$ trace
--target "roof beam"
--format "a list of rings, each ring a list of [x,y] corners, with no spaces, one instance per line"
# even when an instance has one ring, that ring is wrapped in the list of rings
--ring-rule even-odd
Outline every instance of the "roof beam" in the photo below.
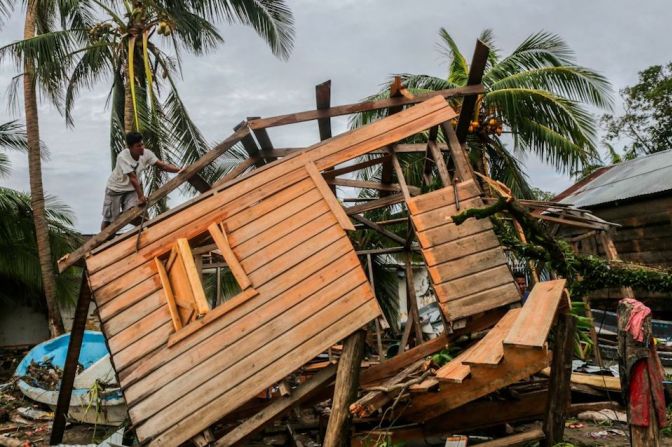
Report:
[[[266,128],[309,121],[324,118],[346,115],[368,111],[377,110],[395,106],[415,104],[422,102],[434,96],[442,96],[445,98],[450,98],[459,96],[476,95],[483,93],[484,89],[482,85],[471,85],[469,86],[432,92],[424,95],[418,95],[413,98],[402,97],[377,100],[331,107],[328,109],[308,111],[254,120],[248,123],[251,129]]]

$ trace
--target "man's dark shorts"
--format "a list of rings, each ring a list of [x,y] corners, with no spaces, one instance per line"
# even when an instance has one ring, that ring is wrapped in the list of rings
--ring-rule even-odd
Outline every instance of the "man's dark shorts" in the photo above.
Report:
[[[112,223],[122,213],[135,206],[138,204],[138,199],[136,191],[125,191],[119,192],[106,188],[103,209],[103,222]]]

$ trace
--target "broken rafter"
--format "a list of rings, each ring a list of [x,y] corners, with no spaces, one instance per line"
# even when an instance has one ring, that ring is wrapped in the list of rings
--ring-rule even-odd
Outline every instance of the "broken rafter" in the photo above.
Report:
[[[332,185],[366,189],[373,189],[381,191],[394,192],[401,192],[401,185],[392,183],[387,184],[378,182],[338,178],[332,178],[326,180],[328,184]],[[416,195],[420,193],[420,188],[414,187],[409,187]]]
[[[355,214],[350,216],[351,218],[378,232],[392,240],[401,244],[405,244],[407,242],[404,238],[393,233],[372,221],[371,221],[360,215]]]
[[[321,110],[315,110],[283,115],[255,120],[248,123],[251,129],[265,128],[297,123],[319,119],[382,109],[394,106],[416,104],[424,101],[434,96],[441,96],[448,98],[459,96],[477,95],[483,93],[484,89],[482,85],[471,85],[469,86],[432,92],[425,95],[419,95],[411,99],[405,97],[384,99],[344,105]]]
[[[349,173],[363,169],[383,162],[390,157],[387,155],[383,155],[385,156],[370,159],[362,162],[357,163],[340,168],[335,169],[324,173],[325,178],[333,178],[337,176]]]
[[[400,393],[414,383],[405,383],[408,378],[422,367],[425,359],[420,359],[404,369],[393,377],[374,389],[352,404],[349,408],[350,413],[358,417],[362,418],[370,416],[376,411],[392,400]],[[421,376],[423,380],[426,378]]]
[[[481,83],[487,62],[490,48],[478,39],[469,71],[469,75],[467,83],[468,86],[479,85]],[[466,142],[469,124],[473,117],[476,110],[477,100],[477,95],[471,95],[464,98],[456,130],[457,139],[461,145]]]
[[[304,400],[330,383],[336,374],[336,366],[333,365],[321,370],[306,382],[290,392],[292,393],[285,398],[275,400],[261,411],[238,425],[231,431],[222,437],[215,443],[215,447],[228,447],[240,442],[261,428],[266,424],[284,413],[288,409]]]
[[[252,134],[248,132],[248,133],[241,138],[241,143],[243,147],[250,157],[257,157],[260,153],[259,147],[258,147]],[[237,131],[242,128],[246,128],[248,123],[247,121],[244,121],[235,126],[233,130]],[[256,162],[255,161],[255,166],[259,167],[263,166],[267,162],[262,158],[258,158]]]
[[[254,129],[253,132],[256,139],[258,143],[261,154],[260,155],[268,162],[276,161],[276,157],[266,155],[269,154],[274,150],[273,145],[266,129]],[[248,122],[260,118],[258,117],[248,117]]]
[[[345,210],[348,215],[359,214],[368,211],[389,206],[404,202],[405,200],[403,194],[395,194],[389,196],[371,201],[363,204],[345,208]]]

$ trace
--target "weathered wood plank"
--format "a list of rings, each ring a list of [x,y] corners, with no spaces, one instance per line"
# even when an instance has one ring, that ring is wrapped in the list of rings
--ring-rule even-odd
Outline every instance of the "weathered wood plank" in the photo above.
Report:
[[[235,278],[240,288],[244,290],[251,286],[251,283],[244,268],[241,264],[231,248],[227,237],[225,228],[220,224],[213,224],[208,227],[208,230],[221,253],[225,261]]]
[[[416,232],[416,236],[423,249],[428,249],[432,247],[466,237],[493,228],[490,219],[469,219],[471,220],[460,225],[451,222],[428,230]]]
[[[448,261],[445,263],[432,266],[428,269],[433,283],[438,284],[475,274],[507,263],[507,258],[503,250],[499,247],[495,247],[487,250],[466,255],[457,261]]]
[[[460,213],[456,206],[457,205],[450,205],[445,205],[423,213],[412,215],[413,224],[417,231],[422,232],[433,228],[450,224],[453,216]],[[464,202],[460,201],[461,210],[472,208],[479,208],[483,206],[480,198],[476,197],[471,199],[466,199]],[[459,226],[466,226],[474,224],[475,220],[468,220]]]
[[[491,229],[482,232],[430,248],[422,251],[428,266],[432,266],[450,261],[457,260],[446,266],[455,269],[459,271],[462,257],[478,252],[494,248],[500,245],[498,238]]]
[[[497,367],[504,356],[504,350],[503,341],[514,323],[520,312],[520,308],[515,309],[511,309],[474,347],[462,360],[463,365],[475,366]]]
[[[129,307],[135,304],[147,296],[161,288],[161,283],[158,275],[151,275],[136,285],[131,287],[112,299],[107,300],[106,304],[102,305],[98,303],[98,311],[101,321],[106,321]],[[110,295],[103,295],[104,298]]]
[[[507,345],[519,347],[525,347],[541,349],[545,346],[547,336],[556,315],[558,306],[560,302],[566,283],[566,279],[561,279],[537,283],[532,290],[527,299],[525,307],[504,342]]]
[[[352,223],[344,211],[342,207],[316,167],[314,163],[310,162],[305,165],[307,171],[324,200],[327,204],[341,227],[345,230],[354,231],[355,229]]]
[[[409,212],[413,215],[417,215],[442,207],[455,204],[455,194],[453,186],[448,186],[443,188],[414,197],[408,201]],[[466,207],[466,202],[470,199],[480,196],[481,191],[473,180],[467,180],[457,184],[459,201]]]
[[[140,301],[112,318],[102,323],[107,337],[112,337],[146,316],[160,307],[166,305],[165,301],[160,290],[157,290]]]
[[[439,304],[447,318],[454,319],[458,319],[520,301],[520,294],[516,285],[512,282],[498,287],[456,300],[445,302],[440,302]]]
[[[435,285],[435,290],[442,295],[442,302],[451,301],[500,286],[512,282],[512,276],[507,263],[490,269],[443,283]],[[453,262],[460,265],[460,260]]]

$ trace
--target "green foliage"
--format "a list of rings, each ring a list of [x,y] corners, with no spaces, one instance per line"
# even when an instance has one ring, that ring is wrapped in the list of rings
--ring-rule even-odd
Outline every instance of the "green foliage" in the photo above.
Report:
[[[447,348],[431,356],[432,361],[438,368],[450,362],[454,357],[454,349]]]
[[[612,143],[627,140],[623,151],[631,156],[639,154],[648,154],[669,149],[672,145],[672,62],[665,65],[656,65],[639,72],[639,82],[620,91],[625,112],[618,116],[609,114],[602,116],[602,122],[606,130],[605,141]]]
[[[563,172],[574,172],[598,157],[595,140],[597,124],[585,106],[609,109],[612,102],[610,86],[606,78],[587,68],[575,64],[573,52],[558,35],[542,32],[529,36],[508,56],[502,57],[494,45],[493,33],[486,29],[479,38],[492,48],[483,79],[486,93],[479,102],[474,118],[481,126],[468,135],[469,153],[475,168],[508,185],[517,197],[532,198],[532,193],[518,158],[525,153],[533,153]],[[400,74],[403,83],[414,94],[463,86],[467,83],[469,69],[466,59],[446,29],[441,28],[439,49],[448,62],[449,70],[446,77],[405,73]],[[387,110],[359,114],[350,123],[358,127],[387,115]],[[380,99],[390,96],[386,86],[368,99]],[[502,127],[496,132],[485,124],[492,120]],[[452,99],[452,105],[458,109],[461,105],[458,99]],[[507,147],[510,141],[514,147]]]

